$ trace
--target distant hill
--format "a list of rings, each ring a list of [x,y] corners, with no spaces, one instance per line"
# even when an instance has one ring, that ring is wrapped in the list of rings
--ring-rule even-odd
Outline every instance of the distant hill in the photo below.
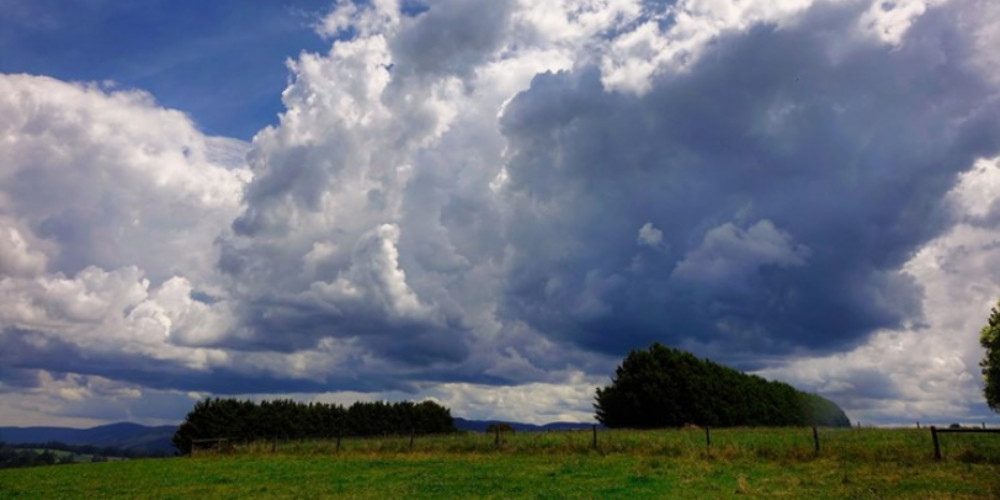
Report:
[[[178,427],[174,426],[164,426],[150,427],[132,423],[123,422],[85,429],[80,429],[57,427],[0,427],[0,441],[12,444],[58,442],[70,445],[88,445],[105,448],[110,447],[125,450],[162,451],[174,452],[171,440]]]
[[[459,430],[475,432],[485,432],[488,427],[493,424],[505,424],[509,425],[518,432],[531,432],[554,431],[577,430],[591,429],[594,423],[562,422],[557,422],[540,425],[516,422],[496,420],[471,420],[458,417],[454,417],[453,420],[456,427]]]

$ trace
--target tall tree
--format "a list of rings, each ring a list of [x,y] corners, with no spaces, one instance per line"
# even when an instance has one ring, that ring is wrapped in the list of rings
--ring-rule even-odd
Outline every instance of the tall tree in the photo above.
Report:
[[[768,381],[758,376],[749,375],[691,354],[655,343],[646,350],[633,350],[617,369],[610,386],[596,389],[595,406],[597,420],[608,427],[649,428],[680,426],[687,424],[714,426],[776,426],[799,425],[850,426],[850,420],[835,403],[816,395],[803,393],[782,382]]]
[[[980,333],[980,343],[986,352],[983,359],[980,363],[985,384],[984,393],[987,403],[991,409],[1000,413],[1000,308],[1000,300],[997,307],[992,308],[990,317],[987,325],[983,327]]]

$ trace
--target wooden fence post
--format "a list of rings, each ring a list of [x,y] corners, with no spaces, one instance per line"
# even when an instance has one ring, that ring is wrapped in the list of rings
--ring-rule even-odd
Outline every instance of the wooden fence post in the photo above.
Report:
[[[709,425],[705,427],[706,441],[706,450],[709,450],[711,446],[710,431]]]
[[[941,460],[941,456],[936,426],[930,426],[932,437],[934,448],[934,460]]]
[[[596,450],[597,448],[597,427],[595,423],[592,428],[593,435],[592,442],[592,448]]]
[[[814,453],[817,457],[820,451],[820,443],[818,435],[818,431],[816,426],[813,426],[812,431],[813,431],[814,445]]]

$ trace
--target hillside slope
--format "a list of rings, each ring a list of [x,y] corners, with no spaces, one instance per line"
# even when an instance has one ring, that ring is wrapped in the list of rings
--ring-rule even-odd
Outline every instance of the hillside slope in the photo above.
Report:
[[[58,442],[71,445],[90,445],[100,447],[112,447],[126,450],[130,449],[150,451],[174,451],[171,440],[177,426],[161,426],[151,427],[133,423],[122,422],[84,429],[57,427],[0,427],[0,441],[12,444]]]

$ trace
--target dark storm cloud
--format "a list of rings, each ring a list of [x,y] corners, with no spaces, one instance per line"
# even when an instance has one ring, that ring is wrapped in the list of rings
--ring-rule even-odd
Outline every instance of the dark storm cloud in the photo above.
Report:
[[[848,376],[838,380],[837,384],[841,386],[837,388],[827,388],[824,392],[830,396],[841,400],[864,399],[875,399],[892,400],[901,398],[900,389],[887,374],[873,370],[858,370],[853,372]]]
[[[36,388],[42,385],[38,370],[17,368],[6,364],[0,373],[0,378],[3,382],[3,386],[0,391],[12,391]]]
[[[733,352],[784,353],[797,349],[827,352],[855,346],[875,330],[920,320],[920,287],[897,271],[916,249],[945,227],[939,203],[959,174],[981,156],[995,154],[1000,146],[997,106],[987,82],[965,64],[968,49],[943,13],[930,14],[916,24],[901,48],[865,42],[833,51],[829,34],[850,30],[844,10],[817,9],[795,28],[758,27],[746,33],[721,37],[689,71],[657,78],[648,94],[638,97],[603,90],[595,68],[541,75],[507,107],[501,123],[510,144],[507,239],[513,249],[508,269],[503,312],[507,319],[525,319],[540,331],[601,352],[617,353],[658,340],[731,358]],[[637,244],[637,233],[647,222],[663,233],[660,247]]]
[[[191,369],[173,362],[152,359],[138,354],[131,355],[120,352],[99,352],[86,351],[78,346],[42,333],[7,328],[0,337],[0,361],[5,365],[4,382],[20,387],[38,387],[41,383],[37,378],[39,369],[55,374],[66,373],[94,375],[155,389],[172,389],[188,391],[206,391],[218,394],[238,394],[250,392],[269,392],[274,393],[304,391],[321,392],[330,383],[359,390],[374,390],[394,383],[378,376],[336,379],[332,376],[328,382],[292,377],[277,377],[260,368],[239,371],[228,368],[214,368],[204,371]]]
[[[423,366],[438,362],[455,362],[465,359],[469,353],[467,337],[468,332],[459,325],[435,325],[417,321],[390,318],[363,307],[358,310],[342,310],[326,305],[292,300],[276,300],[271,302],[259,301],[246,308],[246,316],[242,318],[243,325],[254,334],[250,339],[232,339],[226,342],[227,347],[245,351],[262,350],[290,353],[314,348],[323,337],[342,338],[358,338],[368,351],[404,366]]]
[[[179,387],[176,383],[176,377],[183,376],[185,371],[172,367],[167,363],[151,360],[138,356],[128,356],[123,353],[111,352],[102,354],[85,352],[81,347],[61,339],[39,332],[9,328],[4,330],[0,340],[0,361],[11,370],[46,370],[55,373],[78,373],[88,375],[96,375],[133,382],[150,383],[155,387]]]

